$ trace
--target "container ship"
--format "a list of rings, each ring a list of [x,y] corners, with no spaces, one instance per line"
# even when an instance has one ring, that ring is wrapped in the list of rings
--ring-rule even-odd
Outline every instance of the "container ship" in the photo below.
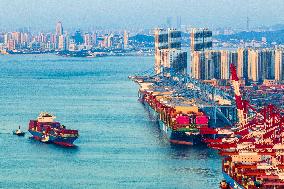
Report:
[[[174,87],[177,85],[170,85],[172,84],[161,86],[157,85],[155,81],[151,81],[141,78],[136,77],[134,78],[130,78],[140,85],[138,96],[139,100],[145,107],[157,120],[160,129],[168,139],[170,143],[184,145],[193,145],[204,144],[204,140],[210,138],[218,136],[227,131],[227,129],[218,130],[218,128],[214,128],[210,126],[210,117],[206,111],[206,105],[210,106],[200,98],[191,98],[184,96],[176,94],[177,89]],[[221,127],[226,124],[221,124]]]
[[[192,145],[201,143],[201,137],[198,129],[204,128],[208,128],[208,122],[209,118],[205,113],[201,111],[190,101],[186,99],[180,98],[175,98],[166,94],[169,92],[149,92],[140,90],[140,100],[150,112],[150,113],[156,117],[160,128],[171,143],[175,144]],[[172,102],[175,101],[175,103]]]
[[[53,143],[62,146],[70,147],[74,146],[73,142],[77,139],[79,135],[77,130],[66,129],[66,127],[58,122],[54,121],[55,117],[55,116],[51,114],[46,112],[41,112],[37,119],[38,120],[30,120],[29,125],[28,131],[32,134],[33,138],[39,141],[47,143]]]

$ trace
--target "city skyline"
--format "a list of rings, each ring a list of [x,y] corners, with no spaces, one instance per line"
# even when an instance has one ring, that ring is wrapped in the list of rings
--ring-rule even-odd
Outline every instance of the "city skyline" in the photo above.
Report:
[[[142,1],[118,0],[111,1],[109,0],[104,1],[98,0],[94,1],[88,0],[79,3],[75,0],[65,1],[57,1],[53,0],[49,1],[22,0],[21,2],[14,0],[10,1],[6,0],[2,0],[1,7],[0,17],[3,18],[1,23],[0,28],[9,30],[26,27],[35,29],[48,30],[52,29],[55,23],[59,21],[63,22],[67,29],[74,28],[90,29],[102,27],[110,29],[127,28],[131,29],[136,28],[153,28],[166,25],[169,22],[172,26],[176,26],[180,17],[182,25],[197,27],[208,27],[213,28],[222,27],[247,28],[247,16],[249,19],[249,27],[268,26],[284,23],[284,13],[281,11],[284,7],[284,2],[276,1],[270,1],[268,2],[263,0],[251,1],[239,0],[241,1],[226,1],[222,0],[212,1],[207,0],[195,1],[178,0],[176,1],[164,0],[163,2],[151,0]]]

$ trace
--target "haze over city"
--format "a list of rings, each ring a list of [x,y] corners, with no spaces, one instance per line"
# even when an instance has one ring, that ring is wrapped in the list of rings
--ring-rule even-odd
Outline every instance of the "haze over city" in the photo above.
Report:
[[[38,188],[51,189],[135,188],[192,189],[283,189],[284,181],[284,0],[80,0],[0,0],[0,79],[1,83],[0,98],[0,189]]]
[[[152,0],[86,0],[82,1],[70,0],[65,0],[61,1],[53,0],[48,1],[42,0],[1,0],[0,6],[1,10],[0,15],[1,19],[0,28],[9,30],[24,27],[29,27],[34,29],[43,30],[53,29],[55,23],[59,20],[63,22],[66,28],[78,28],[87,29],[97,27],[107,28],[111,29],[118,28],[152,28],[165,25],[167,18],[171,18],[171,23],[175,26],[177,16],[181,16],[182,24],[197,27],[208,27],[212,28],[221,27],[246,28],[246,18],[249,17],[251,26],[254,27],[258,26],[280,24],[284,22],[284,2],[275,0],[268,1],[264,0],[240,0],[236,1],[218,0],[175,0],[177,1],[167,0],[160,1]]]

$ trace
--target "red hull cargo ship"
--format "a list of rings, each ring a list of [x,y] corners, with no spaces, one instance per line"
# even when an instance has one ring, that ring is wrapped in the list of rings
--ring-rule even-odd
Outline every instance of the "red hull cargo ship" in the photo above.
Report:
[[[66,127],[58,122],[53,121],[56,117],[48,113],[44,112],[43,112],[38,116],[37,120],[30,120],[29,124],[29,128],[28,130],[33,136],[33,138],[42,142],[48,143],[52,143],[63,146],[70,147],[74,146],[73,142],[78,138],[79,134],[78,135],[78,130],[74,130],[66,129]]]

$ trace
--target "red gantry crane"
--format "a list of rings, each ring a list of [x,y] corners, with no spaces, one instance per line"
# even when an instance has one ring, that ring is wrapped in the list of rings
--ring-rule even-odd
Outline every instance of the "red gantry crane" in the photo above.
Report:
[[[219,150],[221,155],[226,157],[223,161],[223,174],[230,186],[237,186],[240,188],[284,188],[284,131],[284,118],[280,110],[271,104],[258,109],[253,108],[247,101],[242,98],[239,86],[239,79],[238,79],[235,66],[232,64],[230,67],[231,71],[232,85],[235,93],[235,97],[238,117],[239,121],[237,125],[237,129],[228,137],[218,141],[212,141],[208,146]]]

